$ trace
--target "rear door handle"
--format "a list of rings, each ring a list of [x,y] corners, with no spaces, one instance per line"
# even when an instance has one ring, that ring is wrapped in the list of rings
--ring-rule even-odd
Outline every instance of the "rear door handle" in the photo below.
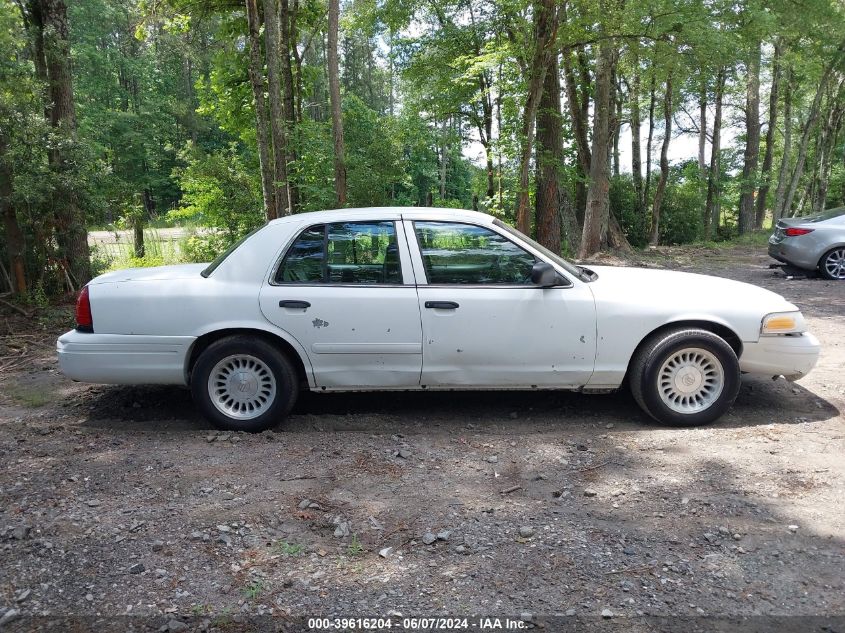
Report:
[[[280,300],[279,303],[279,307],[285,308],[298,309],[306,309],[311,306],[310,302],[301,300]]]
[[[425,308],[434,309],[444,309],[451,310],[459,308],[459,304],[457,302],[449,301],[425,301]]]

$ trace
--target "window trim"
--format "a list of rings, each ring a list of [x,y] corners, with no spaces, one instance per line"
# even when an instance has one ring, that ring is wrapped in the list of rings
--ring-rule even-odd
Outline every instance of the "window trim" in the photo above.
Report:
[[[323,279],[327,278],[328,259],[327,255],[328,243],[328,226],[334,224],[345,224],[389,223],[393,224],[397,247],[401,250],[399,243],[399,228],[396,224],[402,220],[390,219],[355,220],[326,221],[307,225],[296,231],[283,248],[275,263],[270,270],[268,285],[276,287],[295,287],[299,288],[320,287],[380,288],[399,288],[416,287],[416,284],[404,284],[405,271],[402,265],[400,253],[400,272],[403,279],[402,283],[371,283],[373,284],[323,281],[319,282],[280,282],[275,279],[279,269],[294,243],[307,231],[320,226],[323,226]]]
[[[529,249],[520,243],[514,241],[509,233],[503,233],[497,230],[495,225],[489,225],[467,220],[449,220],[409,219],[413,234],[421,267],[426,283],[416,285],[431,288],[444,288],[453,289],[457,288],[478,289],[529,289],[544,290],[557,288],[566,289],[574,287],[574,285],[568,276],[564,275],[554,263],[548,262],[545,258]],[[422,246],[419,240],[416,226],[417,222],[473,226],[487,230],[498,235],[527,253],[534,256],[536,260],[542,261],[553,266],[567,283],[549,287],[540,286],[532,284],[459,284],[431,283],[425,265]]]

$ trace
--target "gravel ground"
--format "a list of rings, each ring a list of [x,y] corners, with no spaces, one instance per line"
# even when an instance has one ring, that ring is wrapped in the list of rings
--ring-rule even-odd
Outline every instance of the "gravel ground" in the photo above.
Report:
[[[179,388],[90,386],[69,382],[57,372],[52,342],[63,327],[50,318],[24,320],[7,311],[0,316],[0,513],[0,629],[207,630],[304,629],[303,616],[392,617],[396,629],[404,616],[477,614],[509,618],[513,627],[576,630],[845,630],[845,476],[843,410],[845,403],[845,283],[788,277],[769,268],[766,256],[746,249],[662,249],[641,257],[646,264],[704,272],[755,283],[778,292],[801,307],[824,348],[818,368],[800,383],[745,378],[736,406],[717,424],[697,429],[664,429],[645,419],[626,392],[602,397],[560,393],[445,393],[305,395],[284,427],[257,435],[218,433],[196,416],[188,391]]]

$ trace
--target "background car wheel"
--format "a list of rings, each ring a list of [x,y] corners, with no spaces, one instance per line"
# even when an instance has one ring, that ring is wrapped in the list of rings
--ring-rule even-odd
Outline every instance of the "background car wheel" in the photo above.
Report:
[[[824,278],[831,280],[845,280],[845,247],[838,247],[829,251],[821,258],[819,266],[819,271]]]
[[[740,370],[735,352],[725,340],[709,331],[697,329],[678,329],[660,333],[647,340],[634,358],[629,371],[631,390],[636,401],[645,412],[661,423],[678,426],[692,426],[710,423],[723,415],[733,403],[738,393],[740,384]]]
[[[201,354],[194,367],[191,379],[191,389],[194,400],[204,417],[216,426],[225,430],[259,432],[275,426],[290,412],[298,396],[296,372],[288,359],[277,348],[263,340],[245,336],[234,336],[214,342]]]

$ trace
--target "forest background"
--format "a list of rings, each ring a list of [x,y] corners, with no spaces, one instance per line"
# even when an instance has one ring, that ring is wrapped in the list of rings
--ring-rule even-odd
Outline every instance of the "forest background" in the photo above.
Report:
[[[845,7],[836,0],[344,0],[97,0],[0,0],[0,288],[32,302],[74,291],[99,272],[121,266],[209,260],[247,232],[275,217],[325,208],[412,205],[478,209],[505,219],[557,252],[584,259],[602,250],[742,238],[755,245],[759,231],[783,216],[802,215],[845,204]],[[93,243],[88,232],[98,228],[115,232],[119,248]],[[175,240],[158,235],[171,225],[185,228]],[[132,239],[120,245],[121,229],[131,229]]]

